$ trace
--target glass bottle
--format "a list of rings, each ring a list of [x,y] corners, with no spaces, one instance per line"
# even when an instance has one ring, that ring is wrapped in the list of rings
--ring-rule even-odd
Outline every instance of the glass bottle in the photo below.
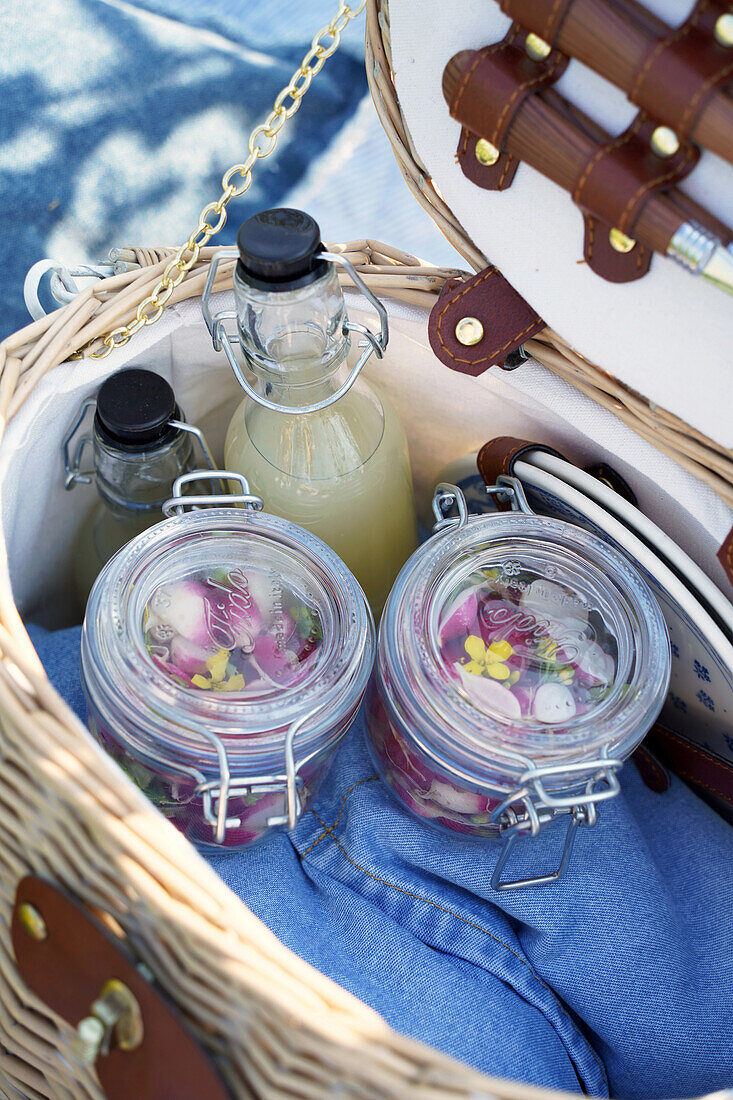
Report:
[[[161,505],[171,496],[173,481],[192,467],[192,434],[170,425],[182,417],[172,389],[166,380],[151,371],[133,368],[112,375],[100,388],[97,398],[92,437],[94,477],[98,498],[79,530],[75,546],[74,569],[77,593],[83,608],[95,579],[108,560],[134,537],[161,520]]]
[[[405,432],[390,402],[360,377],[344,396],[316,411],[301,410],[334,396],[349,375],[348,355],[350,347],[343,297],[334,265],[321,257],[320,227],[306,213],[290,210],[263,211],[243,224],[238,237],[240,257],[234,279],[239,336],[247,363],[255,378],[254,391],[282,408],[276,412],[247,397],[237,410],[229,427],[225,450],[225,467],[246,475],[255,492],[267,499],[269,510],[313,532],[335,550],[361,582],[375,617],[380,613],[396,575],[417,544],[416,517]]]

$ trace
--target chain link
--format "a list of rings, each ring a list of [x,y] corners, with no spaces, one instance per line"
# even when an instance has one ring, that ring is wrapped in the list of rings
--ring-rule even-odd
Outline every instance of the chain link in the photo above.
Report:
[[[253,168],[258,160],[268,158],[276,148],[279,134],[286,122],[298,111],[303,97],[327,60],[339,47],[343,32],[351,21],[359,16],[366,6],[366,0],[359,0],[353,7],[344,0],[339,0],[338,10],[330,22],[315,35],[303,60],[286,87],[278,94],[272,110],[265,120],[254,128],[248,140],[248,155],[242,163],[233,165],[223,175],[221,196],[203,208],[196,227],[186,242],[180,246],[166,267],[154,290],[139,304],[134,320],[93,341],[82,350],[96,359],[104,358],[114,350],[125,345],[140,328],[158,322],[173,292],[197,262],[201,249],[226,225],[228,204],[233,199],[244,195],[251,185]],[[90,350],[100,339],[102,345],[95,350]],[[215,214],[216,221],[208,220]],[[238,184],[232,181],[239,176]]]

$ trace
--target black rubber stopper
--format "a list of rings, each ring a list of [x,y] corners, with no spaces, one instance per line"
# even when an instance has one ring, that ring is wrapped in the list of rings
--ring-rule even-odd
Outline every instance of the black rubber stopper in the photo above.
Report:
[[[276,291],[294,289],[308,284],[321,276],[326,267],[326,262],[315,258],[323,248],[319,226],[313,218],[305,212],[288,208],[276,208],[260,212],[244,222],[239,231],[237,241],[240,257],[237,271],[243,280],[257,287]]]
[[[167,381],[155,373],[144,369],[130,368],[118,372],[105,381],[98,393],[95,424],[103,439],[109,443],[127,450],[148,450],[168,440],[176,430],[169,427],[170,419],[178,419],[180,415],[173,390]]]

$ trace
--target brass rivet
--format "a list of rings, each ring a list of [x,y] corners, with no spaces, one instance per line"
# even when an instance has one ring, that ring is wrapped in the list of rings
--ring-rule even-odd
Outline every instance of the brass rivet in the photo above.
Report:
[[[526,52],[531,59],[537,61],[541,61],[546,59],[552,51],[551,45],[534,33],[529,33],[526,38],[525,45]]]
[[[21,904],[18,910],[18,918],[25,932],[33,939],[40,942],[46,940],[48,936],[48,931],[46,923],[40,912],[32,905],[26,902]]]
[[[455,334],[458,341],[465,346],[473,346],[479,343],[483,339],[484,331],[482,323],[476,317],[463,317],[457,324],[455,330]]]
[[[476,143],[475,150],[476,159],[484,166],[489,166],[495,164],[498,160],[501,152],[492,144],[484,138],[480,138]]]
[[[630,253],[636,245],[636,241],[616,228],[612,228],[609,233],[609,240],[613,249],[621,253]]]
[[[661,157],[667,157],[672,156],[678,152],[680,145],[679,140],[675,132],[669,127],[661,125],[656,127],[651,136],[650,143],[652,149],[655,154]]]
[[[729,47],[733,46],[733,13],[724,13],[719,16],[715,24],[714,32],[716,40],[719,44],[725,47]]]

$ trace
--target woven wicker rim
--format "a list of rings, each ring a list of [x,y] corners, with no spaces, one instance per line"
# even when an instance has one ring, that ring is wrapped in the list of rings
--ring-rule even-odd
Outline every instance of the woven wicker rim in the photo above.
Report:
[[[524,347],[532,356],[621,419],[637,433],[714,489],[728,506],[733,506],[733,450],[724,448],[670,412],[650,403],[647,399],[583,357],[556,333],[547,327]],[[368,0],[366,52],[368,80],[375,106],[404,178],[414,197],[426,209],[448,240],[477,272],[490,262],[476,247],[441,196],[418,155],[401,112],[392,71],[388,0]]]

